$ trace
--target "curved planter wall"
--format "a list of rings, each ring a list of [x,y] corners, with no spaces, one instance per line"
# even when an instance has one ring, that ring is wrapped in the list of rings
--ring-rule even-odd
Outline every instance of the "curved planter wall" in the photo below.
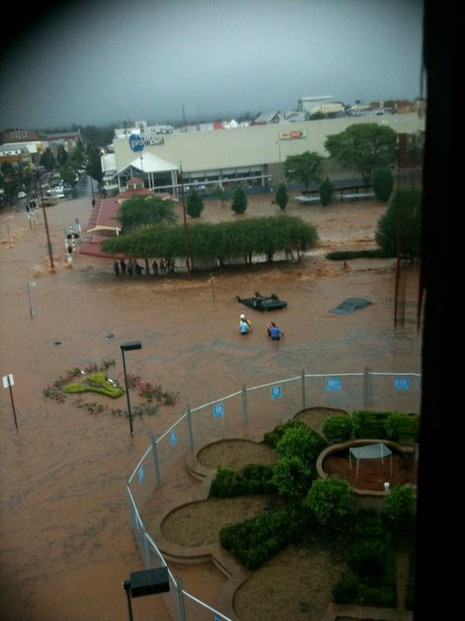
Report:
[[[325,480],[329,475],[325,472],[324,465],[326,460],[332,455],[347,449],[381,443],[390,449],[392,453],[408,456],[414,456],[417,450],[416,446],[409,445],[409,446],[398,444],[397,442],[380,439],[357,439],[338,444],[334,444],[323,450],[318,457],[316,464],[318,477]],[[359,510],[372,510],[380,512],[384,511],[384,497],[390,492],[385,490],[379,491],[362,489],[355,487],[351,487],[354,491],[356,508]],[[413,486],[414,492],[416,492],[416,486]]]

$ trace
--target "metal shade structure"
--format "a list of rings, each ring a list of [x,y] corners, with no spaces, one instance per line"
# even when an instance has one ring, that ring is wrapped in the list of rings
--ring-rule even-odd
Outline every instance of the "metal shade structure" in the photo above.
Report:
[[[372,459],[379,458],[384,465],[384,457],[390,457],[390,473],[392,477],[392,451],[383,443],[377,443],[375,444],[369,444],[364,446],[352,447],[349,451],[349,461],[351,469],[352,467],[352,457],[354,457],[356,461],[356,479],[358,479],[359,461],[362,459]]]

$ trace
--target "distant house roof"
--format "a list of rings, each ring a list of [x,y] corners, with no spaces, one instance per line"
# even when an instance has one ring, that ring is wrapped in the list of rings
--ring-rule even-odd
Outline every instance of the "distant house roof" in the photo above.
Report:
[[[66,132],[50,134],[46,134],[45,136],[48,141],[69,141],[67,140],[76,141],[81,140],[81,135],[80,130],[73,132]]]
[[[292,110],[292,111],[287,112],[284,116],[285,120],[291,122],[302,122],[306,120],[306,116],[305,112]]]
[[[271,112],[267,113],[261,113],[252,121],[251,125],[259,125],[279,122],[280,118],[279,112]]]
[[[4,131],[3,136],[3,144],[17,143],[22,142],[28,142],[39,141],[43,140],[44,136],[35,131],[31,130],[15,129],[9,129]]]
[[[222,124],[225,129],[232,129],[237,128],[240,126],[238,122],[234,119],[232,119],[228,122],[229,121],[226,121]]]

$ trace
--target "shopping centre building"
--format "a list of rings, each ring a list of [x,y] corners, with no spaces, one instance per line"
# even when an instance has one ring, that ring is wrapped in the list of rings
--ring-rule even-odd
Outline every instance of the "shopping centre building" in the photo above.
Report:
[[[227,190],[239,183],[252,188],[271,188],[283,180],[282,164],[288,156],[299,155],[307,151],[317,153],[326,158],[326,171],[330,179],[356,174],[355,171],[342,171],[337,164],[329,159],[324,144],[328,136],[342,132],[352,125],[362,123],[375,123],[390,127],[399,134],[399,145],[407,151],[410,144],[422,145],[424,141],[425,117],[415,112],[400,114],[385,114],[366,116],[347,116],[339,118],[291,122],[281,121],[226,128],[223,124],[212,124],[207,128],[199,126],[190,129],[170,130],[158,126],[152,127],[141,121],[136,127],[116,130],[110,153],[102,155],[103,187],[108,195],[119,193],[127,187],[128,180],[134,177],[143,179],[145,187],[156,192],[168,192],[178,197],[181,190],[181,171],[185,190],[195,187],[209,191],[219,188]]]

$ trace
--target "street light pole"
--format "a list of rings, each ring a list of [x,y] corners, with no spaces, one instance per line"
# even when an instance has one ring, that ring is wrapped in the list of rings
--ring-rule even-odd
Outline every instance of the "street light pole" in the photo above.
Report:
[[[130,580],[124,580],[122,585],[127,595],[127,600],[129,617],[129,621],[133,621],[133,615],[131,598],[135,598],[150,595],[164,593],[170,591],[169,574],[167,566],[139,571],[131,572]]]
[[[30,288],[36,286],[36,282],[32,281],[28,281],[27,284],[27,288],[29,304],[29,312],[31,319],[34,318],[35,313],[32,301],[31,295]]]
[[[92,207],[94,207],[96,202],[95,197],[94,191],[93,180],[91,175],[89,175],[90,179],[91,188],[92,198]]]
[[[123,587],[126,593],[127,599],[128,613],[129,617],[129,621],[133,621],[133,618],[134,620],[132,606],[130,590],[131,586],[131,582],[130,580],[126,580],[124,581],[123,582]]]
[[[120,345],[122,356],[124,377],[125,383],[125,387],[127,400],[130,435],[134,435],[133,430],[133,425],[131,408],[128,381],[126,366],[125,357],[125,352],[127,351],[138,350],[142,348],[142,345],[140,341],[132,341],[124,343]]]

